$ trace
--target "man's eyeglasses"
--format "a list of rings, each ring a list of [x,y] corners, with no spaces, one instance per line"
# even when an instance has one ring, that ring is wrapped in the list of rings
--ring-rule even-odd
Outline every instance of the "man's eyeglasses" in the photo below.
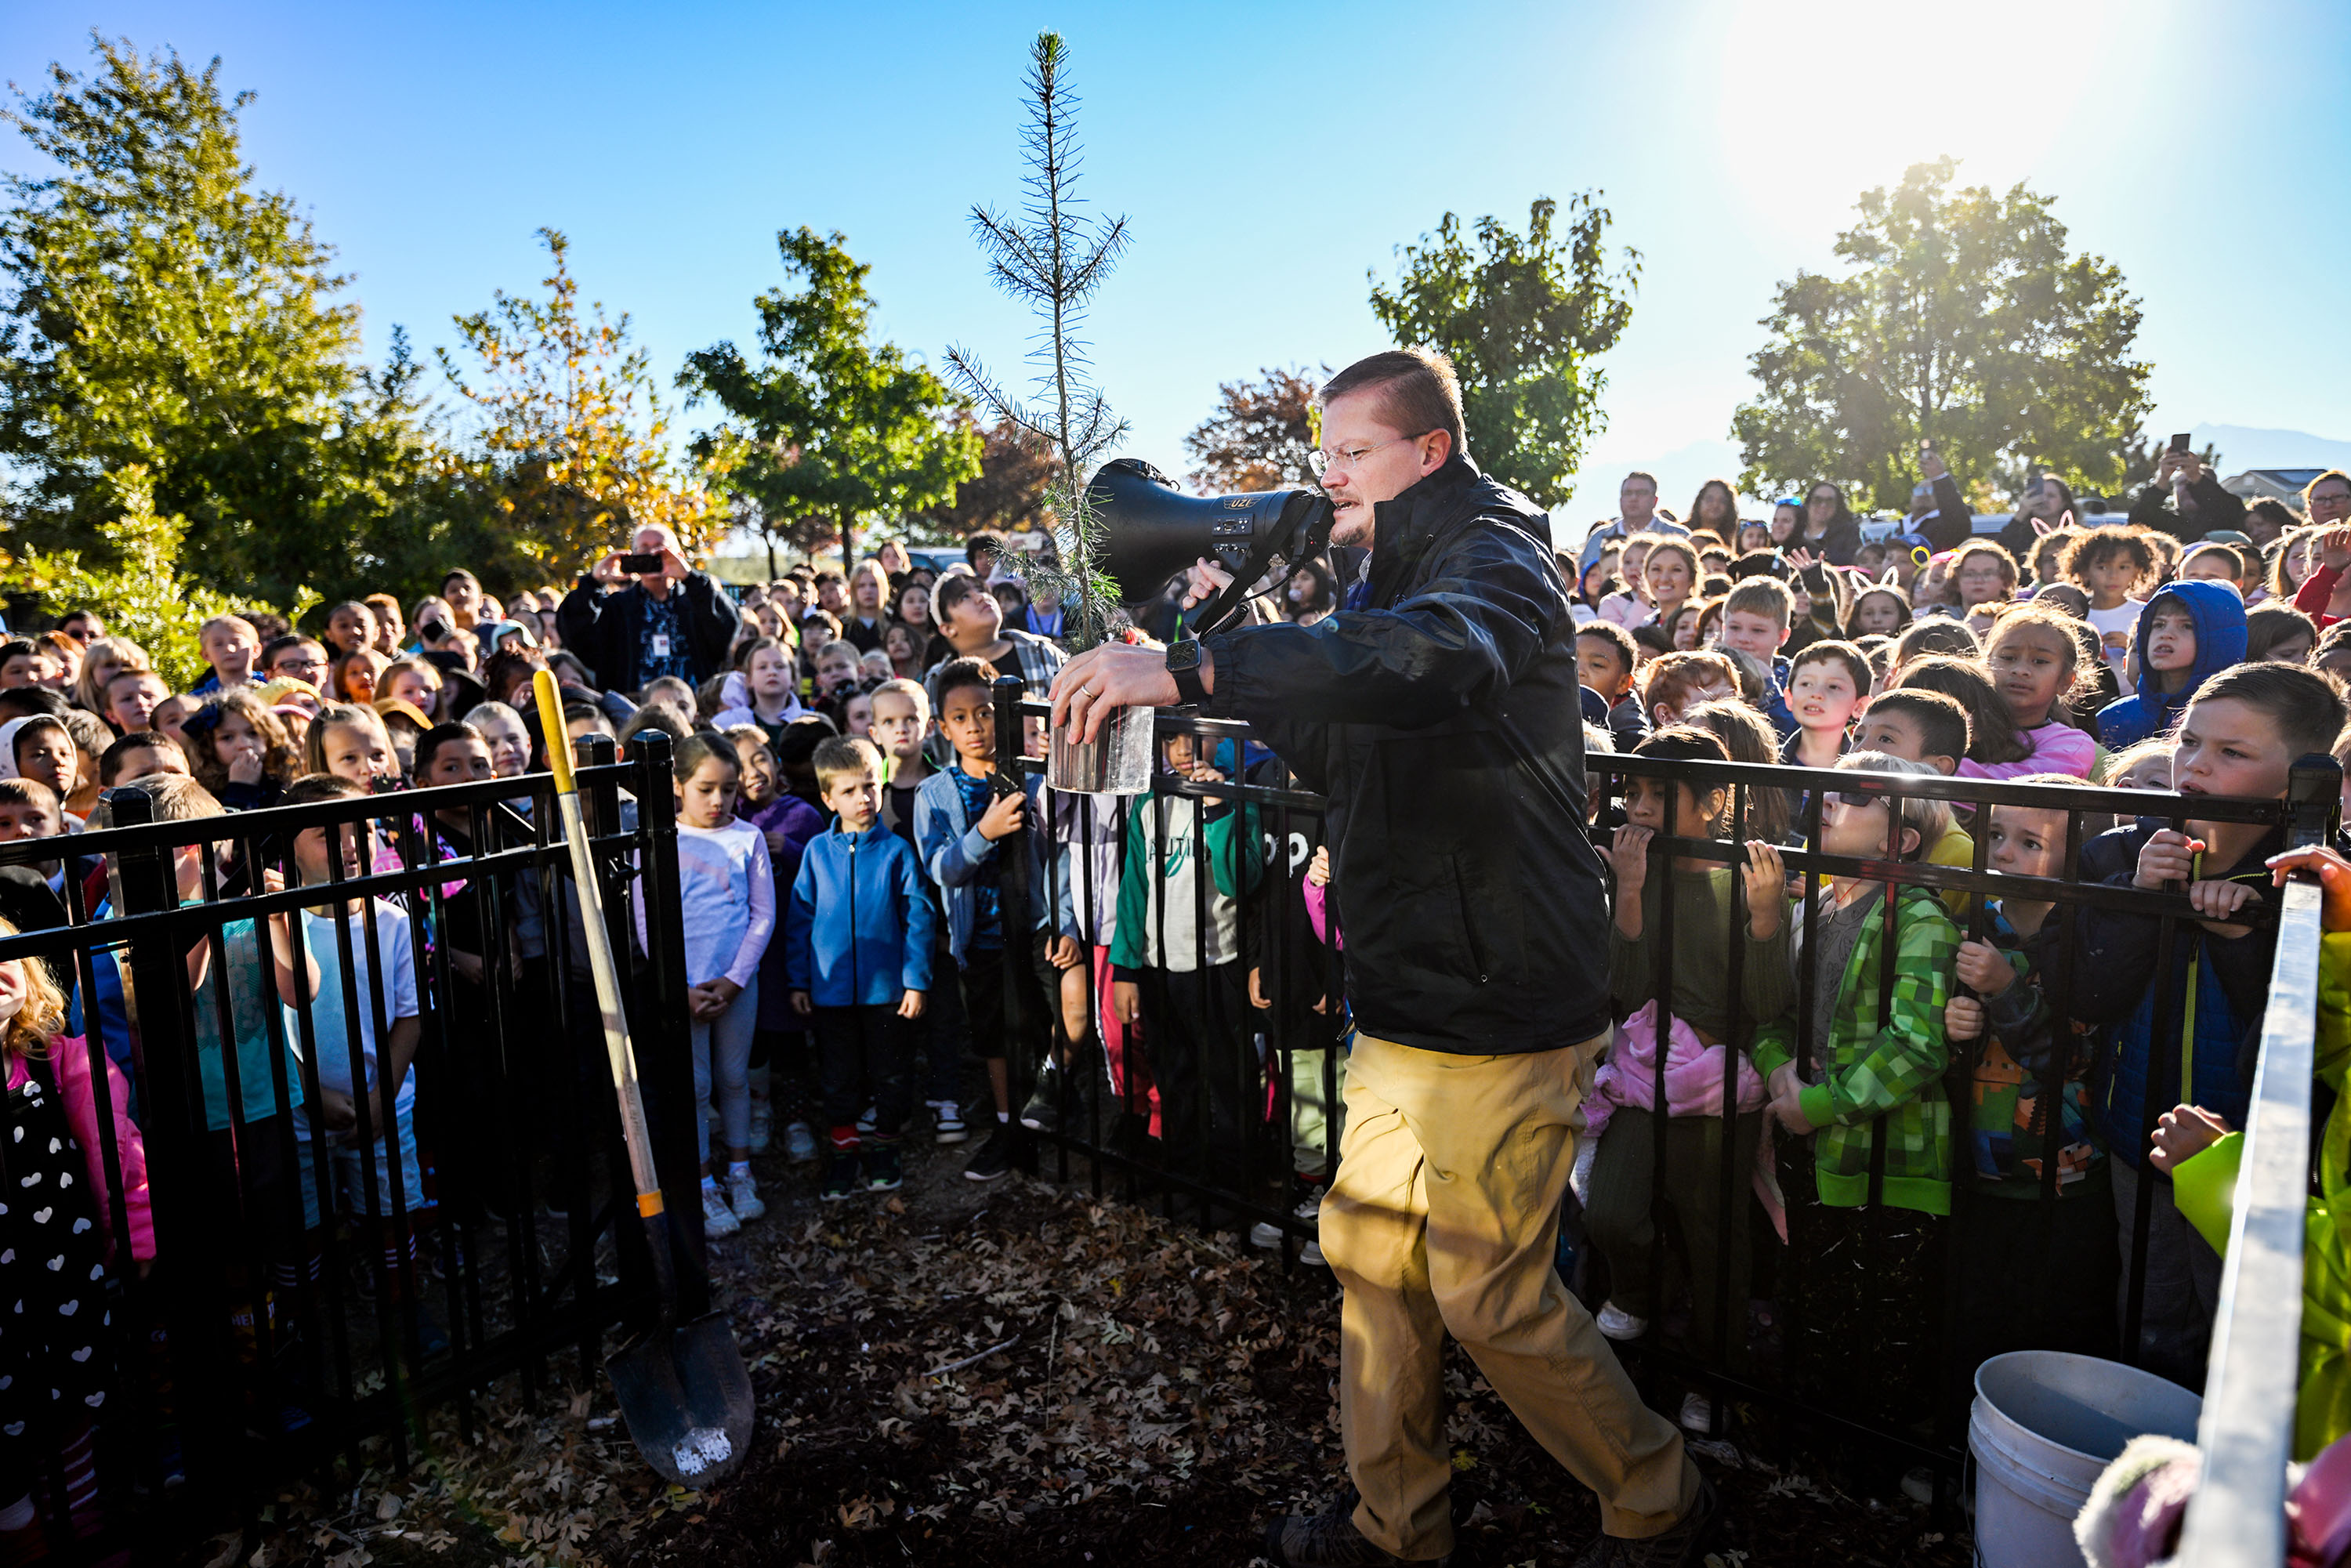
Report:
[[[1384,442],[1332,452],[1326,448],[1316,448],[1308,455],[1309,466],[1319,480],[1333,469],[1353,470],[1367,456],[1389,445],[1418,439],[1433,432],[1424,431]]]

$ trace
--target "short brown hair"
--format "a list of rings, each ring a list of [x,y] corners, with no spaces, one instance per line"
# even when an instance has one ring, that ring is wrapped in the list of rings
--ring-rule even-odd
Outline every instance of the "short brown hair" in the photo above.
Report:
[[[820,790],[829,791],[836,779],[852,774],[870,773],[879,778],[883,762],[878,747],[870,740],[861,737],[837,736],[822,741],[815,749],[811,758],[811,765]]]
[[[1789,680],[1792,685],[1796,672],[1806,664],[1827,663],[1842,664],[1853,681],[1857,694],[1866,698],[1873,684],[1874,673],[1866,654],[1854,643],[1841,640],[1824,640],[1811,643],[1792,656],[1790,661]]]
[[[1686,706],[1688,695],[1710,674],[1736,692],[1740,683],[1736,666],[1719,652],[1684,651],[1660,654],[1649,663],[1640,689],[1645,712],[1654,718],[1658,703],[1669,703],[1677,712]]]
[[[1377,352],[1347,366],[1322,388],[1316,399],[1318,408],[1326,409],[1333,400],[1362,392],[1374,392],[1381,418],[1406,437],[1443,430],[1450,435],[1452,455],[1467,456],[1463,405],[1458,375],[1450,358],[1434,348],[1417,347]]]
[[[118,787],[117,794],[127,789],[147,795],[153,807],[153,820],[161,821],[186,821],[227,815],[216,798],[192,776],[167,773],[150,775]]]
[[[1765,615],[1773,619],[1783,631],[1793,623],[1793,596],[1784,583],[1775,578],[1767,576],[1750,576],[1740,580],[1729,591],[1723,602],[1723,613],[1743,612]]]

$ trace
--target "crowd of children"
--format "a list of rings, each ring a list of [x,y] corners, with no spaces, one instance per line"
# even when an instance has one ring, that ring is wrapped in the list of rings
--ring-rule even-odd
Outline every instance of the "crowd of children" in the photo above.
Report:
[[[1593,802],[1616,891],[1610,970],[1620,1026],[1586,1109],[1597,1144],[1578,1173],[1601,1330],[1623,1341],[1646,1337],[1669,1305],[1652,1258],[1665,1220],[1687,1297],[1685,1342],[1735,1375],[1755,1351],[1723,1305],[1748,1306],[1750,1277],[1779,1281],[1771,1339],[1821,1401],[1882,1424],[1927,1421],[1988,1356],[2024,1347],[2123,1354],[2192,1386],[2201,1385],[2220,1264],[2147,1148],[2159,1118],[2190,1152],[2243,1122],[2275,946],[2270,862],[2285,845],[2279,825],[2114,817],[2048,803],[1970,807],[1870,788],[1729,792],[1716,774],[1668,794],[1658,778],[1630,774]],[[2239,532],[2187,543],[2159,527],[2057,517],[2022,563],[1988,538],[1886,564],[1832,568],[1792,539],[1694,532],[1604,538],[1583,563],[1562,554],[1577,622],[1588,750],[1687,760],[1772,760],[1813,768],[2283,800],[2297,758],[2351,756],[2351,646],[2327,618],[2351,558],[2351,480],[2333,471],[2312,484],[2311,520],[2280,506],[2265,547]],[[1871,871],[1890,862],[1973,871],[2185,894],[2194,913],[2166,948],[2158,917],[2114,901],[1978,895]],[[1781,856],[1806,845],[1855,871],[1791,879]],[[1724,841],[1719,858],[1665,855],[1652,842],[1663,834]],[[1768,1272],[1748,1236],[1750,1216],[1772,1221]],[[1659,886],[1675,888],[1671,946],[1662,946]],[[1729,738],[1767,723],[1777,756]],[[1704,1430],[1712,1406],[1692,1391],[1684,1424]]]
[[[2035,1344],[2115,1354],[2146,1204],[2140,1359],[2198,1382],[2219,1263],[2147,1156],[2146,1128],[2177,1099],[2219,1130],[2240,1124],[2270,969],[2273,828],[2085,820],[2053,804],[1971,810],[1901,794],[1902,779],[1972,779],[2277,800],[2304,754],[2345,752],[2351,526],[2291,518],[2269,549],[2062,518],[2020,562],[1989,539],[1865,568],[1838,566],[1761,526],[1613,538],[1561,566],[1574,615],[1588,748],[1677,763],[1687,782],[1636,776],[1593,802],[1615,898],[1607,967],[1621,1027],[1588,1096],[1582,1196],[1603,1333],[1630,1342],[1683,1322],[1688,1342],[1743,1374],[1759,1350],[1750,1306],[1776,1291],[1817,1395],[1873,1420],[1916,1422],[1942,1394],[1945,1262],[1956,1255],[1958,1360]],[[898,1188],[909,1135],[975,1147],[961,1174],[985,1182],[1011,1167],[1019,1127],[1053,1128],[1093,1074],[1168,1170],[1206,1189],[1246,1186],[1310,1221],[1336,1144],[1344,1062],[1343,934],[1318,827],[1284,827],[1229,784],[1292,782],[1254,741],[1166,739],[1158,793],[1128,807],[1056,795],[998,753],[998,678],[1040,695],[1062,658],[1059,604],[1005,578],[999,545],[976,540],[967,564],[935,578],[893,547],[845,576],[804,570],[747,592],[725,670],[614,693],[561,648],[552,591],[496,600],[464,571],[406,615],[384,596],[331,606],[318,636],[224,616],[202,629],[208,674],[181,694],[94,609],[0,645],[0,842],[41,839],[0,877],[0,915],[23,930],[111,916],[105,863],[72,847],[133,790],[165,821],[523,775],[566,740],[670,738],[705,1234],[723,1238],[767,1211],[751,1163],[775,1145],[827,1201]],[[343,1218],[402,1280],[454,1187],[503,1218],[517,1188],[480,1112],[511,1074],[549,1070],[554,1142],[575,1139],[602,1071],[573,896],[551,876],[468,885],[452,873],[429,929],[415,900],[320,896],[300,917],[235,921],[187,954],[201,1091],[228,1210],[257,1217],[246,1306],[256,1340],[271,1287],[316,1267],[319,1227]],[[70,1133],[17,1179],[54,1183],[91,1220],[40,1288],[62,1314],[80,1281],[148,1263],[154,1251],[120,977],[107,957],[85,989],[34,960],[0,963],[0,1033],[13,1125]],[[383,808],[376,835],[304,831],[249,886],[302,885],[475,852],[479,811]],[[574,1030],[541,1061],[452,1057],[443,1082],[417,1066],[425,1017],[488,1018],[507,960],[565,993]],[[71,1326],[0,1340],[0,1434],[37,1431],[84,1484],[90,1418],[32,1375],[86,1349]],[[2148,915],[2032,895],[2031,882],[2066,877],[2189,894],[2197,915],[2165,952]],[[1998,899],[1884,874],[1886,865],[1972,869],[1979,861],[2025,890]],[[1714,769],[1735,760],[1831,771],[1817,789],[1730,789]],[[1268,611],[1312,625],[1336,603],[1334,582],[1301,570]],[[565,737],[540,737],[528,682],[547,667],[564,689]],[[176,867],[183,898],[217,896],[225,869],[185,849]],[[12,1193],[0,1267],[48,1243]],[[298,1028],[271,1029],[265,997],[312,998]],[[0,1544],[32,1526],[34,1509],[0,1496]],[[1830,868],[1792,875],[1786,852],[1810,843]],[[313,1048],[315,1103],[283,1053]],[[1722,859],[1667,848],[1667,838],[1725,841]],[[1278,1174],[1249,1164],[1274,1142],[1297,1156]],[[1714,1405],[1691,1388],[1684,1424],[1708,1428]]]

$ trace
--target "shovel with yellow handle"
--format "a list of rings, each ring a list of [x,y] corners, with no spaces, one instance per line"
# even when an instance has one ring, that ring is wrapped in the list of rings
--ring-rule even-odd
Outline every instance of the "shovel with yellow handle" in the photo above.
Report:
[[[680,1322],[669,1223],[650,1145],[637,1071],[620,995],[619,978],[573,771],[557,683],[543,668],[534,676],[536,700],[556,785],[558,809],[581,907],[585,939],[629,1155],[632,1176],[657,1285],[658,1322],[611,1354],[606,1363],[630,1436],[648,1463],[670,1481],[705,1490],[734,1472],[747,1452],[755,1423],[753,1387],[729,1322],[715,1312]]]

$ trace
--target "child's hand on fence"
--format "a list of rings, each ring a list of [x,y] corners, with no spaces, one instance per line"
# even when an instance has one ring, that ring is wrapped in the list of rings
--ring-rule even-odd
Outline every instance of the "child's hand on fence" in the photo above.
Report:
[[[1058,969],[1066,970],[1076,967],[1083,960],[1080,946],[1074,937],[1064,935],[1050,940],[1047,950],[1048,960]]]
[[[2330,847],[2317,846],[2275,855],[2267,863],[2273,870],[2273,884],[2283,888],[2290,873],[2300,871],[2316,874],[2322,885],[2322,925],[2325,931],[2335,932],[2351,929],[2351,862]]]
[[[2152,1135],[2151,1162],[2158,1170],[2169,1175],[2185,1160],[2205,1149],[2232,1130],[2224,1120],[2199,1107],[2182,1104],[2161,1115]]]
[[[1760,942],[1771,939],[1779,930],[1787,872],[1779,849],[1762,841],[1750,841],[1747,862],[1741,869],[1749,914],[1749,931],[1751,939]]]
[[[925,993],[916,989],[907,989],[903,993],[901,1001],[897,1009],[897,1016],[903,1019],[913,1019],[923,1016],[925,1005]]]
[[[1015,793],[996,797],[977,825],[983,838],[991,841],[999,841],[1022,827],[1026,799],[1024,794]]]
[[[794,990],[789,993],[789,1003],[795,1014],[804,1018],[812,1016],[813,1010],[811,994],[804,990]]]
[[[2189,890],[2189,898],[2199,915],[2207,920],[2224,920],[2233,915],[2255,896],[2253,889],[2246,884],[2229,881],[2205,880],[2192,883]]]
[[[1327,885],[1331,879],[1331,865],[1328,845],[1317,846],[1306,872],[1306,879],[1317,886]]]
[[[1619,898],[1636,894],[1645,886],[1648,862],[1648,850],[1655,835],[1651,829],[1627,824],[1616,830],[1610,852],[1610,858],[1616,878]]]
[[[1955,967],[1959,980],[1984,997],[2004,994],[2016,980],[2015,971],[2006,956],[1991,944],[1972,940],[1962,943],[1958,950]]]
[[[1808,1136],[1818,1129],[1802,1110],[1800,1097],[1802,1086],[1800,1082],[1794,1088],[1774,1099],[1770,1108],[1771,1113],[1789,1132],[1798,1136]]]
[[[1947,1002],[1946,1012],[1947,1037],[1956,1040],[1975,1039],[1982,1032],[1985,1016],[1982,1003],[1970,997],[1954,996]]]
[[[2168,882],[2190,880],[2193,874],[2195,857],[2204,850],[2204,843],[2175,830],[2166,829],[2155,832],[2142,848],[2133,884],[2145,889],[2161,891]]]
[[[1141,1011],[1139,985],[1129,981],[1114,981],[1113,987],[1113,1011],[1122,1024],[1133,1024],[1139,1019]]]
[[[1250,1006],[1257,1010],[1270,1010],[1272,1004],[1262,990],[1262,972],[1259,967],[1252,965],[1248,973],[1248,991]]]

